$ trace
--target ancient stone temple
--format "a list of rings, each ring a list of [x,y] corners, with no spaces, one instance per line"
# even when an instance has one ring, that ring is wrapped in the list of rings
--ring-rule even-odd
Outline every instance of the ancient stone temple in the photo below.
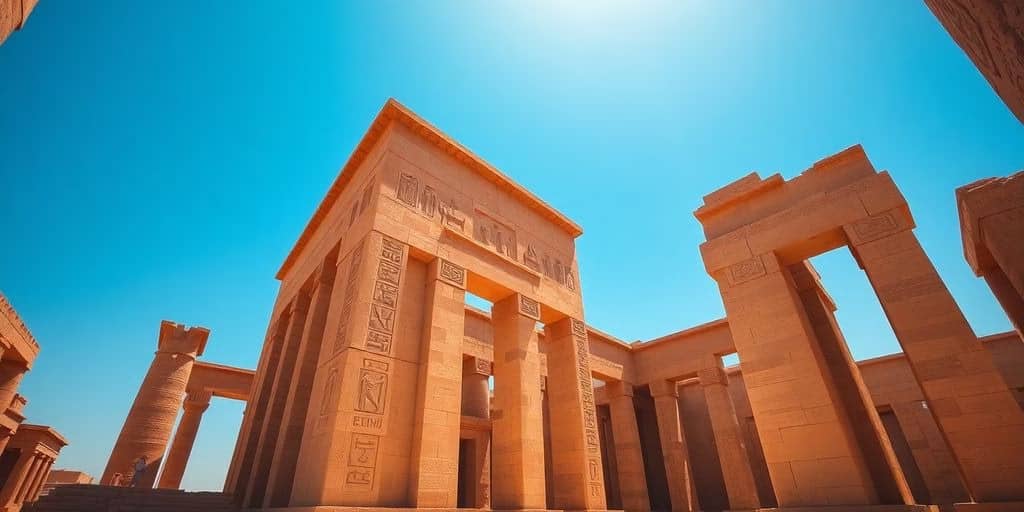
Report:
[[[386,103],[278,272],[281,284],[226,488],[244,508],[326,505],[439,508],[489,506],[502,509],[605,509],[605,485],[586,330],[573,240],[583,232],[580,227],[393,100]],[[468,366],[464,349],[466,292],[491,300],[490,323],[494,343]],[[488,471],[492,477],[487,490],[459,497],[459,477]],[[543,410],[550,413],[550,443],[546,443]],[[489,398],[485,375],[493,376],[493,399]],[[542,366],[540,334],[544,334],[547,355]],[[551,471],[545,470],[545,456],[552,458]]]
[[[768,509],[909,512],[935,506],[1020,511],[1024,500],[1024,346],[1018,331],[977,338],[915,237],[910,209],[889,173],[876,171],[859,145],[821,161],[791,179],[751,174],[706,196],[695,214],[708,240],[699,247],[708,272],[719,285],[727,317],[651,340],[627,343],[585,324],[575,245],[582,228],[395,101],[387,101],[277,273],[281,283],[255,372],[199,362],[209,331],[163,322],[157,351],[110,458],[102,483],[119,487],[61,486],[39,503],[40,512],[93,502],[99,510],[119,510],[126,499],[149,500],[177,510],[390,508],[532,510],[714,511]],[[1019,244],[1014,236],[1018,179],[974,183],[958,193],[966,254],[1012,315]],[[855,362],[835,316],[836,305],[809,259],[825,251],[849,249],[874,290],[904,352]],[[248,402],[222,496],[166,494],[179,486],[201,416],[212,395]],[[492,303],[488,312],[466,304],[468,293]],[[735,353],[741,363],[729,366],[725,358]]]

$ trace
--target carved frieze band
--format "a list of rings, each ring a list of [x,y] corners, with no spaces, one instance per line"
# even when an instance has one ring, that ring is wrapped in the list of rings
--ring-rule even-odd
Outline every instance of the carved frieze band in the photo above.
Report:
[[[446,260],[438,258],[438,274],[441,279],[459,288],[464,289],[466,288],[467,275],[465,269]]]
[[[363,253],[365,245],[365,239],[359,242],[351,252],[349,265],[343,299],[343,304],[335,340],[333,353],[338,354],[347,344],[347,332],[359,277]]]
[[[519,293],[519,313],[525,316],[539,320],[540,318],[540,306],[538,302]]]
[[[480,208],[474,208],[472,220],[473,238],[497,254],[523,264],[573,291],[577,290],[577,283],[571,262],[538,250],[538,246],[521,240],[515,227],[506,221],[498,220],[495,215],[486,213]],[[402,204],[428,218],[437,220],[441,225],[465,234],[467,219],[458,206],[454,198],[442,198],[438,190],[428,185],[411,171],[401,171],[399,175],[399,181],[395,198]]]
[[[577,365],[577,377],[579,385],[584,426],[584,433],[588,463],[588,477],[587,481],[589,492],[592,497],[603,496],[604,491],[602,481],[598,427],[591,369],[589,365],[590,354],[588,337],[586,333],[586,327],[584,322],[570,317],[572,337],[575,345]]]

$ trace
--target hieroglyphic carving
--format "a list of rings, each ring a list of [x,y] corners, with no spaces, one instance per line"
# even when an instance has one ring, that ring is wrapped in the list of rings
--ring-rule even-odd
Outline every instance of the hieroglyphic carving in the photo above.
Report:
[[[411,174],[401,173],[397,193],[397,198],[404,203],[412,207],[416,207],[417,201],[419,183],[417,178]]]
[[[349,465],[358,467],[371,468],[375,468],[380,437],[379,436],[364,434],[354,434],[352,438],[349,454]]]
[[[524,264],[535,271],[540,271],[541,269],[540,264],[536,250],[532,244],[528,244],[525,251],[523,260]]]
[[[880,214],[868,217],[854,222],[852,227],[860,242],[866,242],[882,238],[897,231],[898,224],[894,216],[891,212],[885,212]]]
[[[447,203],[441,203],[440,207],[441,217],[441,221],[443,225],[453,229],[458,229],[460,233],[465,231],[465,218],[459,211],[453,200]]]
[[[540,320],[540,307],[538,302],[524,295],[520,294],[519,297],[519,311],[521,315]]]
[[[380,444],[380,436],[365,434],[353,434],[350,444],[348,458],[349,469],[346,475],[346,483],[361,486],[372,486]]]
[[[384,306],[392,308],[397,308],[398,294],[398,288],[395,286],[381,281],[375,283],[373,295],[373,301]]]
[[[429,218],[433,219],[438,208],[438,202],[436,194],[433,188],[425,185],[419,196],[419,208],[421,212]]]
[[[392,263],[397,264],[401,264],[404,248],[403,244],[385,236],[382,240],[382,251],[381,255],[383,259]]]
[[[353,305],[358,280],[365,240],[361,240],[351,252],[348,273],[344,295],[342,310],[340,316],[339,324],[335,339],[334,349],[334,353],[337,353],[345,346],[347,338],[347,330]]]
[[[380,258],[373,292],[365,346],[367,350],[385,354],[389,354],[391,350],[398,306],[402,264],[405,249],[403,244],[388,237],[383,237]]]
[[[364,368],[360,368],[357,397],[356,410],[373,414],[383,414],[386,402],[388,382],[388,375],[375,369],[373,363],[380,363],[370,359],[364,359]]]
[[[336,397],[338,385],[338,371],[337,367],[332,367],[325,382],[321,399],[321,404],[317,421],[317,429],[320,429],[326,425],[331,412],[336,405],[337,397]]]
[[[589,359],[590,353],[585,324],[580,320],[571,318],[571,331],[576,346],[577,366],[577,375],[579,384],[585,431],[584,434],[588,452],[592,455],[597,455],[600,450],[600,446],[598,434],[598,426],[595,409],[592,375],[589,365]]]
[[[487,359],[476,358],[475,363],[476,373],[483,375],[488,375],[488,376],[493,374],[493,362],[486,360]]]
[[[759,257],[755,257],[735,264],[729,267],[729,273],[733,284],[739,284],[766,275],[766,271],[764,265]]]
[[[466,270],[463,268],[444,259],[439,259],[438,263],[439,267],[438,271],[440,278],[460,288],[466,288]]]
[[[483,246],[502,256],[518,262],[522,254],[522,263],[529,268],[555,281],[574,292],[578,290],[577,280],[571,259],[566,263],[564,259],[544,253],[534,244],[523,241],[516,227],[508,221],[497,220],[495,215],[486,213],[477,206],[472,217],[473,238]],[[453,197],[445,197],[443,190],[427,185],[428,178],[420,177],[413,172],[404,170],[399,173],[399,180],[396,192],[397,201],[429,219],[438,219],[442,226],[465,233],[466,229],[466,219]],[[524,250],[520,250],[519,243],[524,243]]]

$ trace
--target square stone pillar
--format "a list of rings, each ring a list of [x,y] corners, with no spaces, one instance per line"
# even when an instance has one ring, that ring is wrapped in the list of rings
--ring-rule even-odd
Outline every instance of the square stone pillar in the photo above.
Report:
[[[702,369],[698,375],[704,393],[729,502],[730,510],[743,510],[761,508],[756,486],[727,385],[728,380],[719,360],[719,365]]]
[[[254,382],[252,394],[245,407],[235,454],[232,459],[225,485],[225,492],[232,495],[233,502],[240,505],[244,498],[254,461],[259,437],[266,417],[271,392],[279,365],[286,331],[291,313],[290,306],[283,309],[270,324]]]
[[[554,493],[554,508],[566,510],[602,510],[607,509],[603,478],[603,470],[591,372],[589,364],[590,352],[585,323],[580,320],[568,317],[545,326],[545,332],[548,379],[547,389],[551,418],[551,435]]]
[[[425,314],[418,373],[416,408],[411,459],[409,496],[411,506],[423,508],[455,508],[457,504],[463,361],[462,356],[462,343],[464,335],[466,270],[443,259],[436,259],[428,265],[426,291]]]
[[[403,507],[409,504],[409,478],[415,417],[419,349],[422,342],[423,270],[417,276],[410,271],[409,246],[378,232],[372,232],[354,246],[346,257],[345,291],[332,301],[327,331],[314,383],[311,405],[295,471],[289,506],[356,506]]]
[[[645,512],[650,510],[650,500],[647,488],[647,482],[636,414],[633,400],[634,392],[631,384],[620,381],[610,381],[605,384],[606,397],[608,397],[620,491],[623,508],[631,512]]]
[[[879,503],[873,483],[833,382],[829,377],[827,364],[789,272],[780,266],[775,253],[766,253],[712,273],[721,291],[731,333],[742,364],[749,400],[779,507],[799,507],[837,505],[871,505]]]
[[[281,427],[289,389],[298,357],[311,298],[308,290],[300,290],[294,301],[285,335],[284,346],[268,397],[266,419],[258,436],[251,470],[244,495],[243,506],[250,508],[261,508],[266,493],[273,457]]]
[[[312,280],[313,290],[310,309],[304,326],[292,377],[287,389],[282,391],[286,393],[284,413],[281,420],[283,424],[276,440],[267,484],[268,490],[264,496],[263,507],[268,508],[286,507],[289,503],[297,460],[306,422],[316,369],[324,339],[326,319],[335,287],[336,263],[336,252],[332,251],[314,274]]]
[[[675,381],[657,380],[648,384],[654,401],[659,435],[672,509],[673,512],[696,512],[700,509],[692,469],[690,463],[686,437],[681,424],[679,412],[679,397]]]
[[[1024,415],[994,364],[988,351],[979,341],[911,230],[913,225],[906,210],[893,210],[844,226],[852,251],[866,273],[928,402],[929,407],[951,448],[974,500],[981,502],[1024,501]]]
[[[536,325],[540,317],[539,304],[528,297],[514,294],[492,305],[492,323],[494,335],[494,403],[492,415],[492,508],[497,509],[546,509],[545,480],[540,361]]]

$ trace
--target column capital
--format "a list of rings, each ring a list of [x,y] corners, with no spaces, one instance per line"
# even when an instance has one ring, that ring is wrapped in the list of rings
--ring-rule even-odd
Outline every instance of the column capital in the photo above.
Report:
[[[518,307],[518,312],[522,315],[540,321],[540,306],[539,302],[522,294],[516,294],[516,300]]]
[[[464,365],[464,375],[474,374],[486,376],[489,376],[493,374],[493,362],[479,357],[474,356],[467,359]]]
[[[702,386],[720,385],[727,385],[728,381],[728,377],[724,369],[718,365],[714,367],[708,367],[698,371],[698,377],[699,381]]]
[[[200,412],[204,411],[209,407],[212,396],[212,392],[207,390],[201,391],[192,391],[187,394],[182,406],[186,410],[196,410]]]
[[[165,320],[160,325],[158,340],[158,352],[189,355],[196,357],[202,355],[210,333],[209,329],[197,326],[191,327]]]
[[[664,396],[670,396],[678,398],[678,392],[676,382],[662,379],[650,381],[649,386],[652,397],[658,398]]]
[[[428,279],[435,279],[460,289],[465,290],[467,285],[467,273],[466,269],[447,260],[442,258],[436,258],[428,265]]]
[[[620,397],[627,397],[632,398],[634,395],[634,388],[632,384],[624,381],[607,381],[605,384],[605,393],[609,400]]]

